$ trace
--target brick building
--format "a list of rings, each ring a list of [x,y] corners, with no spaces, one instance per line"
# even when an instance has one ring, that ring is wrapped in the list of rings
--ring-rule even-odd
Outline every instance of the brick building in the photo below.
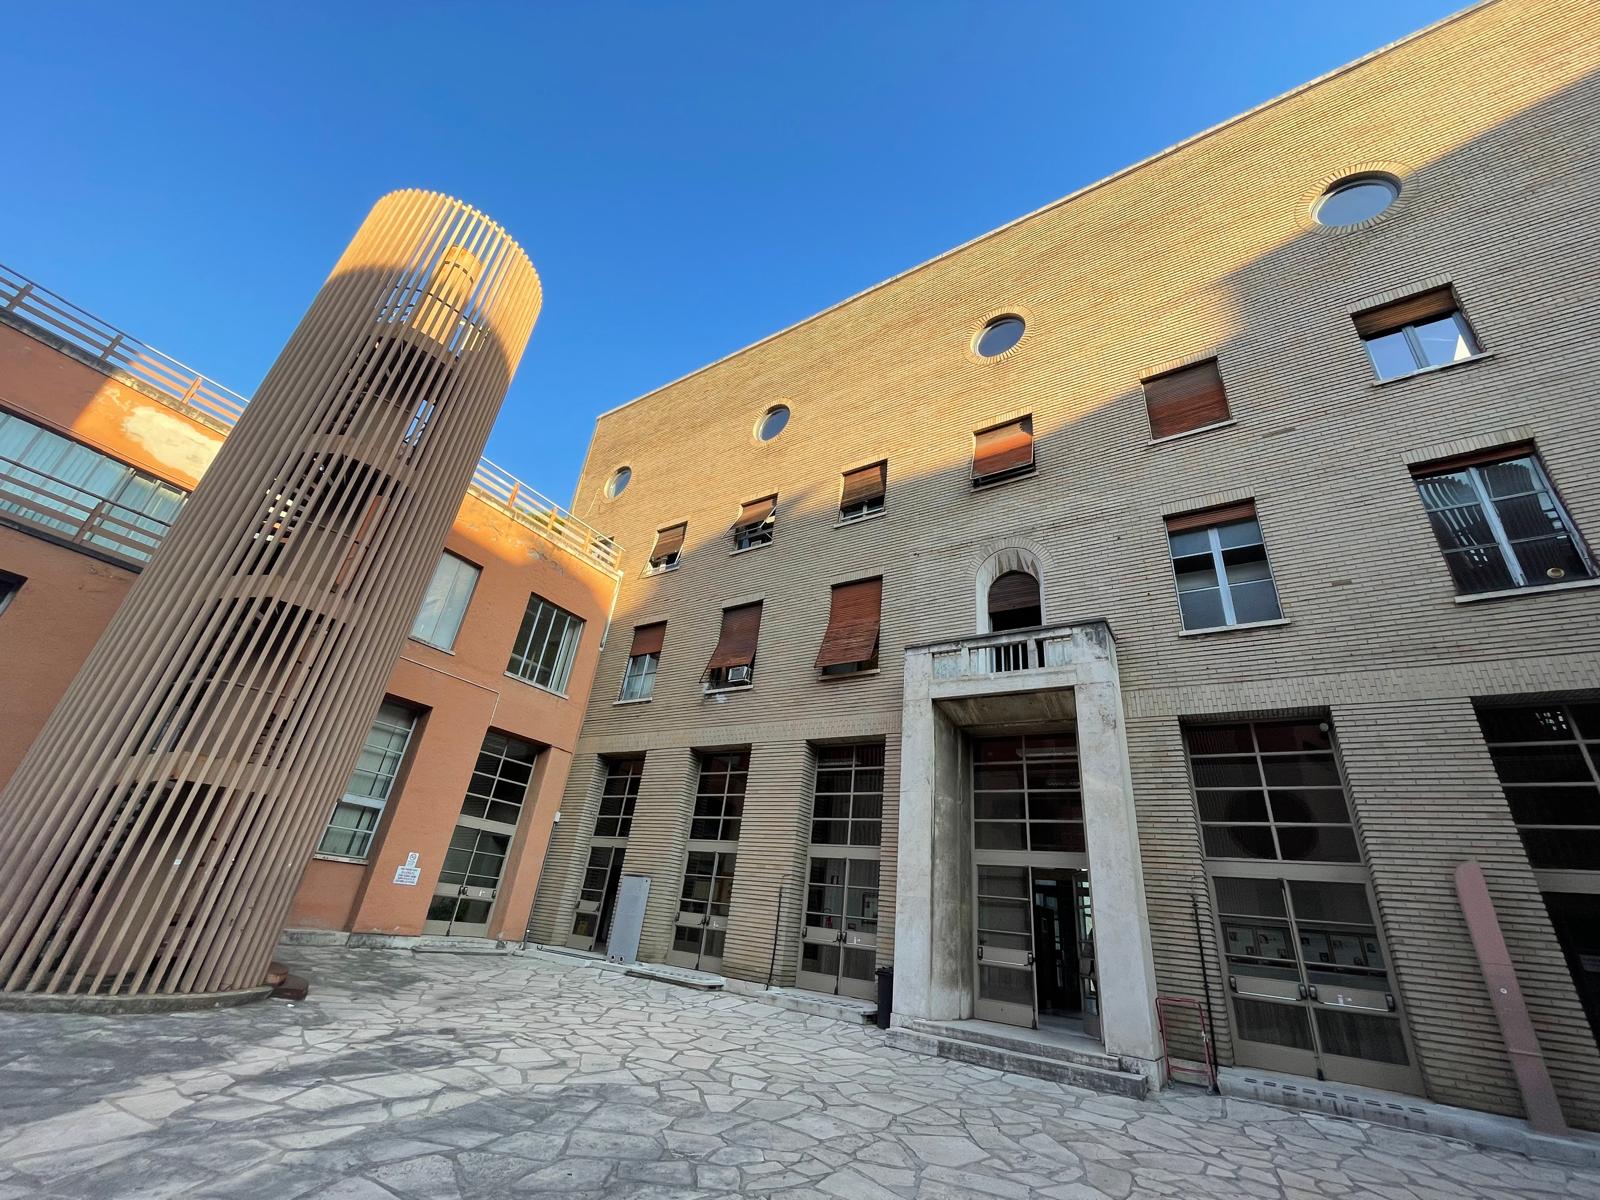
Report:
[[[604,646],[533,919],[539,940],[598,952],[614,937],[619,890],[647,887],[639,955],[746,979],[866,996],[876,966],[895,965],[897,1037],[949,1053],[998,1024],[1103,1050],[1107,1069],[1150,1073],[1155,993],[1211,998],[1223,1062],[1386,1088],[1491,1112],[1518,1113],[1521,1100],[1453,884],[1460,862],[1481,862],[1560,1099],[1571,1123],[1599,1126],[1600,600],[1591,540],[1600,537],[1600,453],[1590,381],[1600,363],[1594,280],[1600,256],[1600,35],[1592,5],[1503,0],[1473,8],[916,268],[599,418],[573,509],[627,547],[613,633]]]

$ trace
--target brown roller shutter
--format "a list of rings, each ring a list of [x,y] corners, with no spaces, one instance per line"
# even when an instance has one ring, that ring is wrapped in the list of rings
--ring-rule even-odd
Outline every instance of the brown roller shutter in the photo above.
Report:
[[[652,562],[681,551],[686,535],[686,524],[678,524],[658,531],[652,555]]]
[[[1036,609],[1041,607],[1039,583],[1036,577],[1024,571],[1010,571],[999,576],[991,585],[988,593],[987,608],[990,613],[1014,611],[1024,609]]]
[[[1152,438],[1162,438],[1227,420],[1230,414],[1224,387],[1216,360],[1212,359],[1146,380],[1143,384]]]
[[[879,635],[882,593],[882,578],[877,578],[837,585],[832,588],[829,621],[815,664],[819,668],[868,662],[875,659]]]
[[[758,602],[723,610],[721,632],[717,644],[706,670],[752,665],[756,651],[763,605]]]
[[[1353,317],[1356,330],[1363,339],[1375,338],[1395,331],[1406,325],[1418,324],[1440,318],[1458,310],[1458,303],[1452,288],[1447,285],[1359,313]]]
[[[887,461],[843,473],[843,487],[840,504],[841,508],[882,498],[886,490],[886,471]]]
[[[1463,470],[1469,467],[1485,465],[1533,455],[1537,451],[1533,442],[1526,442],[1414,465],[1410,468],[1413,476],[1421,477],[1444,474]]]
[[[972,471],[973,480],[979,480],[1032,465],[1034,459],[1033,428],[1032,417],[1027,417],[976,433]]]
[[[659,654],[663,648],[666,622],[659,622],[636,627],[630,651],[630,658],[648,654]]]
[[[1169,533],[1177,533],[1199,528],[1205,528],[1246,519],[1255,519],[1256,507],[1252,500],[1166,517],[1166,528]]]
[[[742,507],[741,513],[735,524],[734,529],[741,529],[762,524],[774,513],[777,500],[776,495],[745,503]]]

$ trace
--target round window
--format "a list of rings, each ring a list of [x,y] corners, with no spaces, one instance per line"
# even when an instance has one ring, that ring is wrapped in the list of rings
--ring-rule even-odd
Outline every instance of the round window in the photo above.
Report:
[[[758,439],[763,442],[771,441],[785,429],[790,417],[790,411],[787,406],[777,405],[768,410],[758,424],[756,432]]]
[[[614,499],[624,492],[631,481],[632,472],[629,467],[624,466],[617,469],[606,485],[605,492],[607,498]]]
[[[1400,183],[1391,176],[1374,174],[1351,177],[1332,184],[1314,206],[1313,214],[1318,223],[1328,226],[1348,226],[1371,219],[1386,210],[1400,193]]]
[[[1013,348],[1021,340],[1026,326],[1022,318],[1015,315],[1005,315],[996,318],[987,323],[977,337],[975,343],[975,351],[982,357],[996,357]]]

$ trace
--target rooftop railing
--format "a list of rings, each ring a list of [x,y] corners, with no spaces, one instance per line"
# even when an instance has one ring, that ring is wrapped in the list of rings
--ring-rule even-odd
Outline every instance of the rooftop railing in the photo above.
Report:
[[[105,370],[130,376],[158,399],[181,412],[201,416],[224,433],[235,424],[249,400],[0,263],[0,313],[64,341]],[[560,545],[615,573],[621,554],[616,542],[487,459],[479,460],[468,492]]]

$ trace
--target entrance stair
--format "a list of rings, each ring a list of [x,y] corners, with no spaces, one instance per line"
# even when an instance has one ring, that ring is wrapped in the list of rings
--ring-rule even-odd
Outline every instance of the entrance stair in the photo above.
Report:
[[[1140,1072],[1127,1070],[1116,1056],[1106,1054],[1099,1043],[1082,1035],[1052,1030],[1028,1030],[987,1021],[967,1020],[944,1022],[915,1019],[891,1027],[886,1036],[886,1043],[897,1048],[1098,1091],[1141,1099],[1148,1093],[1148,1080]]]

